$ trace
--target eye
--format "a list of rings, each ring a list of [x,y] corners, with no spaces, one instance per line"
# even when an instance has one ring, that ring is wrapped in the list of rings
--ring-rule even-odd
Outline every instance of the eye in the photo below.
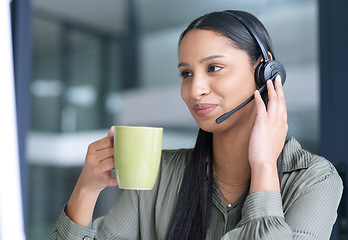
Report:
[[[222,67],[217,66],[213,65],[209,65],[211,66],[208,66],[208,72],[216,72],[222,69]]]
[[[192,73],[188,71],[184,71],[180,73],[180,76],[185,79],[186,78],[190,77],[191,75],[192,77]]]

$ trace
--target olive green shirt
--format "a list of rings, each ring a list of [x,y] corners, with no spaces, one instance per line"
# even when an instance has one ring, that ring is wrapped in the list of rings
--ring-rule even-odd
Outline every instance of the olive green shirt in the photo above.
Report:
[[[257,192],[241,197],[228,212],[216,182],[214,179],[212,197],[213,205],[211,222],[207,235],[207,239],[263,239],[283,239],[329,239],[337,214],[337,210],[343,188],[342,182],[333,165],[322,157],[310,153],[302,149],[300,144],[292,138],[286,142],[283,153],[284,153],[283,177],[281,181],[281,193],[274,191],[265,191]],[[63,210],[50,239],[139,239],[150,240],[165,239],[170,228],[171,221],[176,208],[177,200],[185,169],[192,152],[189,148],[179,150],[167,150],[163,151],[160,170],[154,189],[150,191],[125,190],[106,216],[97,219],[87,227],[79,226],[68,218]]]

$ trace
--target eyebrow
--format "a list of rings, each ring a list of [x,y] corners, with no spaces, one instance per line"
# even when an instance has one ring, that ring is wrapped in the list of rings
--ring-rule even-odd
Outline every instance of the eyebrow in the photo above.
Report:
[[[217,58],[223,58],[226,56],[222,55],[211,55],[213,56],[209,56],[204,58],[200,60],[200,63],[203,63],[210,60]],[[189,66],[189,64],[185,62],[182,62],[178,64],[178,68],[182,66]]]

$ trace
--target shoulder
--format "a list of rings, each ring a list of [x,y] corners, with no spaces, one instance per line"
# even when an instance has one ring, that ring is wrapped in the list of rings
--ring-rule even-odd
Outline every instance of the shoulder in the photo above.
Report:
[[[185,167],[187,163],[188,160],[190,159],[193,149],[179,149],[175,150],[163,150],[162,153],[162,163],[163,167],[167,168],[174,167]]]
[[[283,152],[283,161],[284,159],[283,172],[288,173],[302,169],[306,169],[310,171],[313,171],[321,169],[321,171],[328,173],[328,174],[333,173],[337,173],[335,168],[332,163],[323,157],[316,154],[311,153],[301,147],[300,143],[294,138],[290,138],[290,139],[286,141]]]
[[[157,185],[156,183],[158,189],[167,189],[171,188],[176,189],[176,192],[180,188],[185,171],[187,165],[191,158],[192,153],[193,149],[179,149],[175,150],[162,150],[161,163],[160,168],[157,180]]]
[[[290,226],[293,232],[293,236],[298,238],[307,236],[311,236],[317,239],[329,239],[332,228],[337,216],[337,209],[342,196],[343,186],[342,181],[333,164],[323,157],[312,153],[302,148],[300,144],[293,138],[287,141],[283,150],[283,177],[281,181],[281,189],[282,207],[286,223]]]
[[[283,171],[284,175],[282,181],[282,191],[285,192],[289,191],[295,193],[292,191],[303,192],[315,186],[320,188],[320,183],[325,182],[325,185],[330,185],[338,190],[342,189],[342,181],[336,169],[332,163],[323,157],[316,154],[311,153],[301,147],[300,143],[294,138],[290,138],[286,143],[283,150]]]
[[[193,149],[179,149],[177,150],[164,150],[162,151],[161,164],[161,174],[163,175],[164,174],[166,178],[170,175],[175,174],[176,176],[180,176],[183,175],[187,165],[191,158],[192,153]]]

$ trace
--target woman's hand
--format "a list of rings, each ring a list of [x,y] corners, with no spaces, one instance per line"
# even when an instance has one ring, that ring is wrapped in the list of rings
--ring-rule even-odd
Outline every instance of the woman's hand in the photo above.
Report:
[[[277,76],[274,85],[271,80],[267,81],[267,87],[269,99],[267,110],[258,90],[254,93],[257,111],[254,126],[250,137],[248,155],[251,168],[251,192],[267,190],[275,190],[279,191],[279,186],[277,166],[277,159],[283,148],[288,129],[286,108],[284,94],[282,87],[280,76]]]
[[[111,171],[114,167],[114,154],[113,143],[114,127],[112,127],[106,137],[94,142],[89,145],[86,157],[84,166],[80,176],[78,184],[79,184],[87,189],[92,192],[99,192],[103,190],[107,186],[116,186],[117,184],[116,178],[112,176]]]
[[[112,177],[111,171],[114,167],[114,162],[113,139],[114,129],[112,126],[107,136],[89,145],[83,169],[65,210],[66,214],[71,220],[80,225],[86,227],[91,221],[95,205],[100,192],[107,186],[116,186],[117,184],[116,178]]]

